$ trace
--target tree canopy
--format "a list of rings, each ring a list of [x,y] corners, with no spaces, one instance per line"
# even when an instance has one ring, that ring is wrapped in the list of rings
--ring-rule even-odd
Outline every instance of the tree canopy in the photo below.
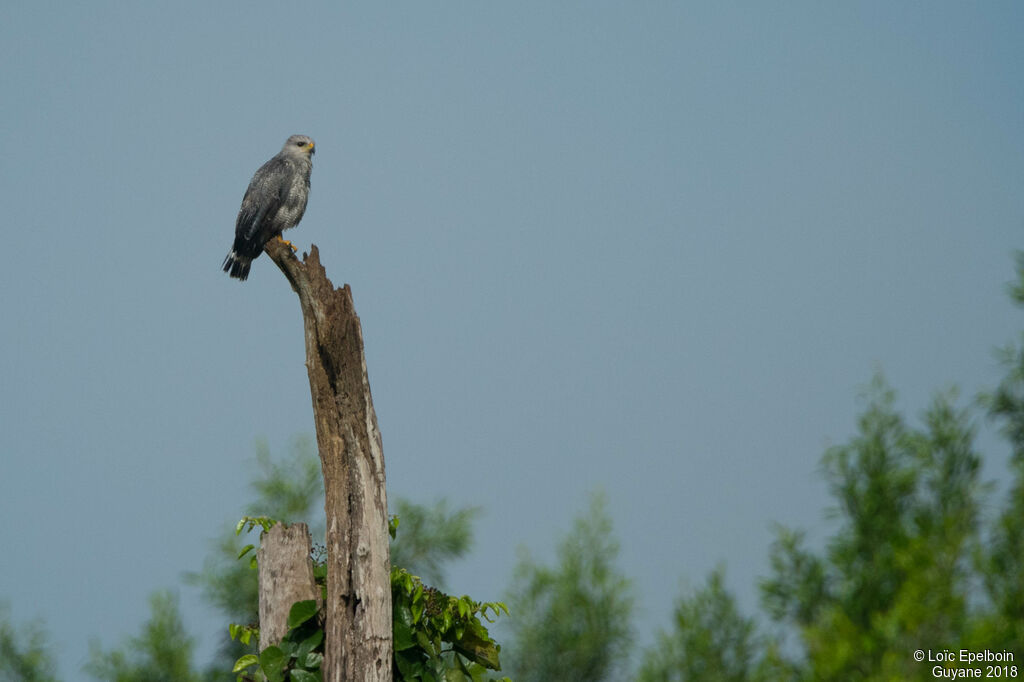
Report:
[[[571,530],[558,545],[556,566],[545,566],[537,563],[525,552],[521,556],[507,600],[511,616],[513,639],[509,646],[511,677],[520,682],[555,680],[590,682],[621,679],[628,666],[633,633],[632,616],[634,600],[630,581],[615,566],[619,549],[602,494],[593,494],[588,512],[575,520]]]

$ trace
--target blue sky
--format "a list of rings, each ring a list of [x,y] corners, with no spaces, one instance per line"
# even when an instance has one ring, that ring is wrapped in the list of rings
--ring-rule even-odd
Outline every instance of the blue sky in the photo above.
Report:
[[[0,542],[0,593],[18,621],[42,616],[59,647],[62,676],[78,680],[90,635],[114,645],[146,618],[146,596],[200,566],[209,540],[240,514],[257,437],[282,454],[293,434],[313,432],[297,300],[272,262],[261,257],[244,285],[220,273],[243,191],[253,171],[294,132],[317,140],[309,209],[291,238],[303,249],[316,242],[332,280],[351,284],[362,323],[391,496],[483,506],[475,553],[450,574],[451,587],[483,599],[500,599],[520,545],[544,559],[592,490],[605,489],[623,549],[622,569],[636,580],[642,637],[667,623],[671,598],[725,560],[729,584],[752,611],[775,521],[825,534],[825,489],[816,471],[823,448],[852,434],[859,390],[880,367],[913,416],[934,390],[956,384],[968,398],[1000,377],[992,349],[1014,338],[1022,323],[1004,295],[1024,222],[1024,7],[1019,3],[583,3],[73,3],[7,2],[0,11],[0,187],[7,237],[0,325]],[[206,638],[223,626],[191,588],[180,588],[189,627]],[[1000,476],[1005,451],[982,423],[989,477]]]

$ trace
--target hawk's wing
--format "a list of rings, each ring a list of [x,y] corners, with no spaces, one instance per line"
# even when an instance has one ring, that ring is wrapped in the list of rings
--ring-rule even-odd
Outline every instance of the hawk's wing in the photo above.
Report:
[[[268,225],[267,221],[273,219],[287,195],[289,171],[287,162],[279,157],[275,157],[262,166],[254,175],[244,196],[236,224],[236,241],[241,241],[252,246],[255,253],[259,252],[263,245],[277,230],[276,226]]]

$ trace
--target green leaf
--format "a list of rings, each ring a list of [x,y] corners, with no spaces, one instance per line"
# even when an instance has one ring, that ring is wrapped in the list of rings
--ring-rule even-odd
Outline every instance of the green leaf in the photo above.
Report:
[[[419,656],[417,653],[415,658],[410,658],[403,654],[395,655],[394,661],[398,668],[401,675],[400,679],[407,680],[413,680],[421,678],[424,669],[422,663],[417,660]]]
[[[247,553],[255,548],[255,544],[249,544],[242,548],[237,557],[239,560]]]
[[[299,665],[308,670],[312,670],[319,669],[323,661],[324,655],[318,652],[311,652],[302,659],[297,659],[298,665]]]
[[[296,652],[296,658],[301,659],[307,656],[323,642],[324,636],[324,631],[319,629],[300,643]]]
[[[393,623],[393,645],[396,652],[408,649],[416,645],[416,643],[413,638],[412,628],[396,619]]]
[[[492,640],[480,637],[474,632],[467,630],[461,639],[452,643],[455,651],[461,654],[471,661],[493,670],[500,670],[498,647]]]
[[[311,671],[296,669],[290,672],[290,680],[293,682],[322,682],[322,677],[319,671]]]
[[[448,670],[445,679],[448,682],[472,682],[472,678],[463,673],[460,669]]]
[[[232,623],[229,626],[229,633],[232,640],[238,639],[242,644],[248,644],[254,634],[258,634],[259,630],[251,626]]]
[[[399,516],[392,516],[389,520],[389,533],[392,540],[396,538],[397,531],[399,524]]]
[[[433,652],[434,648],[433,644],[427,634],[421,630],[415,630],[415,636],[418,644],[425,652]]]
[[[290,608],[287,624],[288,629],[293,629],[315,616],[318,612],[318,608],[316,600],[305,600],[296,602]]]
[[[482,604],[480,612],[483,617],[489,622],[493,623],[495,620],[488,616],[487,611],[489,608],[493,613],[495,618],[500,617],[502,610],[506,615],[510,615],[508,608],[503,602],[491,602]]]
[[[408,605],[403,604],[396,600],[394,604],[393,613],[393,620],[402,623],[407,626],[412,626],[415,622],[412,611]]]
[[[291,658],[295,657],[298,646],[296,642],[290,640],[287,635],[278,645],[282,652],[287,658]]]
[[[283,671],[286,664],[287,664],[288,658],[280,648],[276,646],[270,646],[263,651],[259,656],[259,660],[260,666],[270,682],[283,682]]]
[[[236,662],[231,672],[235,673],[239,672],[253,665],[257,665],[259,662],[259,658],[253,654],[242,655]]]

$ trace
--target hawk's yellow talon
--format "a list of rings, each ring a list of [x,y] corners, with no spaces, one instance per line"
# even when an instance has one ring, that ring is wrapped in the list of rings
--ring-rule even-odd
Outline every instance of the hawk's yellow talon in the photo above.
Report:
[[[297,252],[297,248],[289,240],[284,240],[282,236],[278,234],[277,239],[290,248],[293,252]]]

